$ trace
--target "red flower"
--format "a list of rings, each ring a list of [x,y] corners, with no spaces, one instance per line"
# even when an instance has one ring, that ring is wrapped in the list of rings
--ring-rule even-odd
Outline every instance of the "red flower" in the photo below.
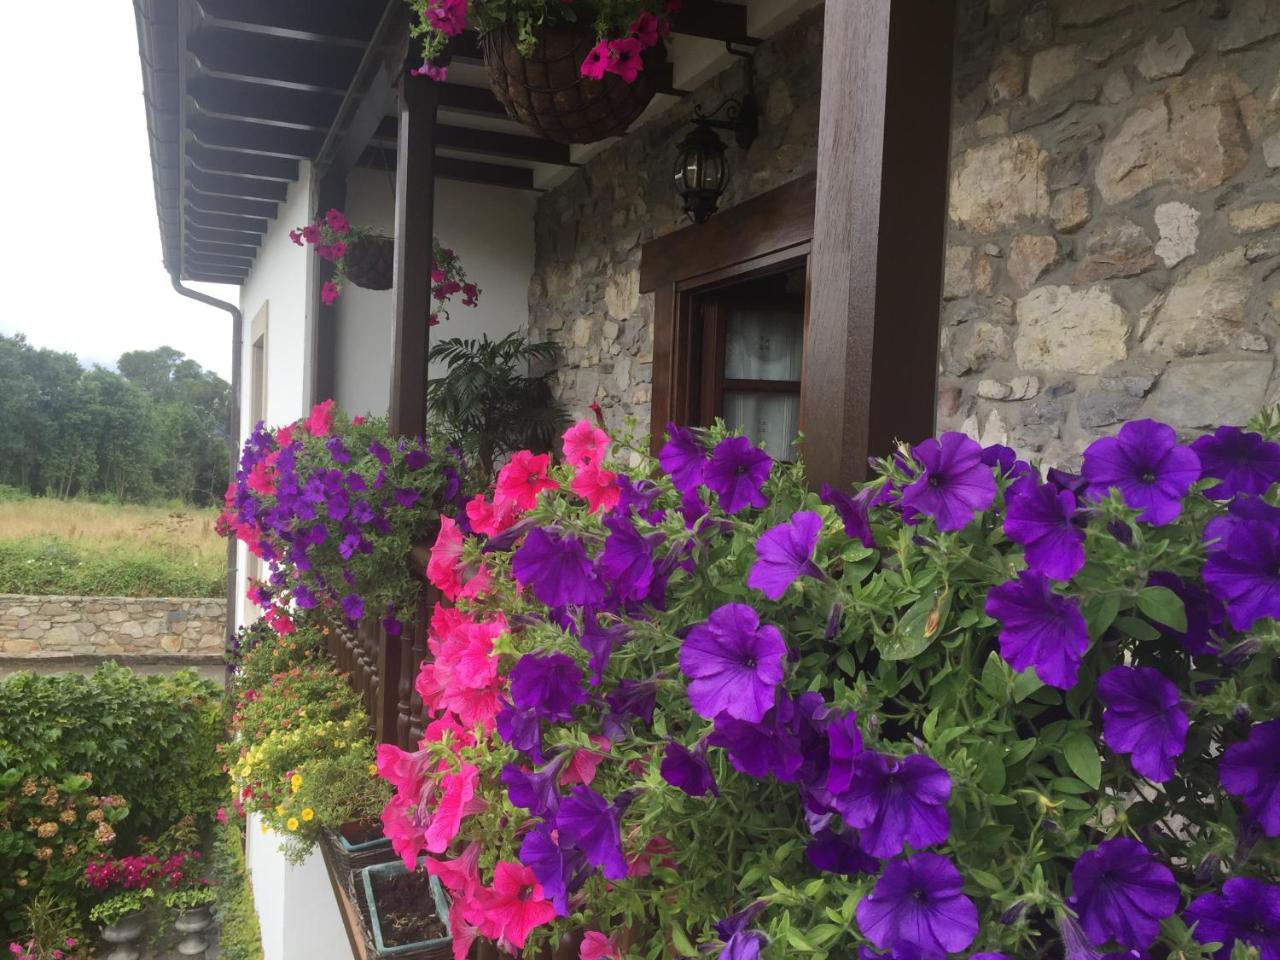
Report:
[[[580,74],[585,77],[601,81],[609,67],[610,53],[608,41],[602,40],[588,53],[580,68]]]
[[[326,305],[332,305],[338,299],[340,292],[339,288],[335,282],[331,281],[326,281],[323,285],[321,291],[321,296],[322,302]]]
[[[626,83],[633,83],[643,68],[642,52],[643,48],[640,40],[628,37],[620,39],[609,41],[610,58],[606,68],[608,72],[619,75]]]
[[[495,487],[495,505],[509,500],[521,511],[531,510],[536,505],[538,494],[544,490],[556,488],[556,483],[548,478],[549,454],[534,455],[531,451],[523,450],[516,453],[499,473]]]
[[[331,230],[339,234],[344,234],[348,232],[350,228],[350,223],[342,212],[336,209],[330,209],[325,215],[325,221]]]

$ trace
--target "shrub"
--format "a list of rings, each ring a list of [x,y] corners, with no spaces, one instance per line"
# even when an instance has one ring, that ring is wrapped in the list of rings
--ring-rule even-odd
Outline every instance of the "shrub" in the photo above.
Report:
[[[131,544],[109,549],[89,547],[53,535],[0,541],[0,593],[40,595],[159,597],[217,597],[225,588],[225,562],[219,558],[177,556],[157,546]]]
[[[213,886],[216,899],[219,930],[219,953],[226,960],[261,960],[263,955],[258,921],[254,906],[252,890],[244,861],[243,840],[239,826],[233,821],[217,825],[212,856]]]
[[[222,733],[217,687],[188,670],[169,675],[142,676],[109,662],[90,675],[53,675],[15,674],[0,681],[0,770],[18,770],[20,777],[62,777],[68,770],[91,773],[95,792],[123,795],[130,807],[130,817],[122,827],[128,839],[142,835],[155,836],[186,815],[209,819],[224,789],[216,752]]]
[[[606,956],[629,939],[631,956],[811,957],[984,955],[1088,958],[1109,951],[1197,958],[1249,944],[1270,956],[1280,930],[1280,673],[1280,506],[1276,418],[1266,417],[1252,433],[1226,427],[1188,447],[1166,425],[1137,420],[1087,449],[1081,475],[1035,470],[1010,451],[951,434],[902,449],[857,490],[810,492],[802,465],[776,463],[740,436],[676,429],[654,464],[634,445],[609,461],[610,437],[584,421],[566,433],[564,467],[517,455],[503,472],[468,538],[446,520],[432,557],[431,580],[463,609],[436,609],[418,688],[431,720],[418,752],[380,748],[380,770],[397,791],[382,815],[386,832],[408,864],[421,852],[453,892],[456,943],[480,935],[533,951],[576,927]]]

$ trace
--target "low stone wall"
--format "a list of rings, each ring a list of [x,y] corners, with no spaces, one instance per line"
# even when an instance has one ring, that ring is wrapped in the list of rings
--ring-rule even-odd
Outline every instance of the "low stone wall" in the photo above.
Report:
[[[219,598],[146,598],[0,595],[0,658],[60,658],[117,656],[123,658],[180,657],[207,658],[221,655],[224,645],[225,601]]]

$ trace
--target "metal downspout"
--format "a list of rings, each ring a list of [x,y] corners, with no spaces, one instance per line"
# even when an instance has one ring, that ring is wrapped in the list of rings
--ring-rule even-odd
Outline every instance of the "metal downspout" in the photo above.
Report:
[[[184,286],[176,275],[171,275],[172,288],[182,296],[225,311],[230,314],[233,326],[232,339],[233,354],[231,392],[228,417],[229,467],[229,477],[233,479],[239,465],[240,443],[240,404],[242,375],[243,319],[241,310],[232,304]],[[227,556],[226,605],[226,639],[228,643],[235,629],[237,594],[236,586],[238,553],[236,539],[232,537],[228,539]]]

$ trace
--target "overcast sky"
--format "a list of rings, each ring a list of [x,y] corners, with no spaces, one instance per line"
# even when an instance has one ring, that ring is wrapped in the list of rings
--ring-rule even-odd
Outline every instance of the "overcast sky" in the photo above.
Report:
[[[133,6],[124,0],[70,0],[64,3],[5,3],[5,27],[0,33],[0,102],[6,131],[0,151],[0,251],[4,266],[0,305],[0,333],[23,332],[34,345],[76,353],[82,362],[113,366],[121,352],[170,345],[230,379],[230,322],[226,313],[177,296],[162,265]],[[237,302],[239,289],[228,285],[192,285],[222,299]]]

